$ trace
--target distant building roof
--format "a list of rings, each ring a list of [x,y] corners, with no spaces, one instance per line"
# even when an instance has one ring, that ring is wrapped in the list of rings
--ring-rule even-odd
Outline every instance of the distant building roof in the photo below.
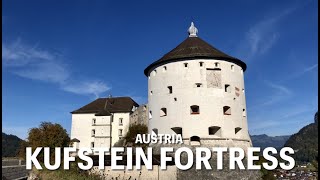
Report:
[[[135,106],[139,106],[139,104],[135,102],[132,98],[128,97],[114,97],[110,98],[99,98],[84,106],[79,109],[75,110],[71,112],[72,114],[87,113],[96,113],[97,116],[107,116],[112,114],[110,113],[125,112],[131,112],[134,105]]]
[[[144,70],[144,73],[147,77],[149,73],[154,67],[172,62],[187,60],[197,59],[201,58],[202,59],[215,59],[227,61],[237,64],[242,67],[244,72],[246,69],[246,64],[242,61],[227,54],[217,49],[206,42],[200,38],[196,36],[196,32],[192,35],[189,31],[190,36],[186,39],[180,44],[175,48],[158,60],[151,64]],[[192,25],[193,27],[193,22]]]

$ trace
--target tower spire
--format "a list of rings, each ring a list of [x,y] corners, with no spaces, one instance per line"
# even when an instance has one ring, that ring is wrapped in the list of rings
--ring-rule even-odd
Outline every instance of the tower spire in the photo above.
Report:
[[[188,30],[189,36],[190,37],[197,37],[198,29],[195,27],[193,22],[191,22],[191,25]]]

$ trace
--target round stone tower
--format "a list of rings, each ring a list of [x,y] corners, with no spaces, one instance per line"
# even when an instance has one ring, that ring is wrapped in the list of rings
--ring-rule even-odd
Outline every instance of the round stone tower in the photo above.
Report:
[[[244,72],[246,69],[246,65],[243,61],[228,55],[208,44],[197,36],[198,31],[192,22],[191,27],[188,29],[189,35],[182,43],[158,60],[148,66],[144,72],[148,79],[148,96],[149,118],[149,134],[153,131],[158,134],[181,134],[183,138],[184,144],[192,145],[211,146],[222,146],[231,147],[235,146],[244,148],[252,146],[248,131],[244,79]]]

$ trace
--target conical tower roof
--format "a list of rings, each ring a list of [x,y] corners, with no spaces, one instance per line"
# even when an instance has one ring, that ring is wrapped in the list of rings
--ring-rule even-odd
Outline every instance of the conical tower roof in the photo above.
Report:
[[[156,67],[160,65],[165,64],[172,62],[187,60],[198,59],[215,59],[227,61],[237,64],[242,67],[244,72],[246,69],[246,64],[242,61],[227,54],[217,49],[206,42],[197,36],[197,29],[193,26],[193,22],[191,26],[189,29],[189,37],[186,39],[175,48],[166,54],[161,58],[148,66],[144,71],[145,75],[148,76],[149,71]],[[191,29],[192,27],[196,29]]]

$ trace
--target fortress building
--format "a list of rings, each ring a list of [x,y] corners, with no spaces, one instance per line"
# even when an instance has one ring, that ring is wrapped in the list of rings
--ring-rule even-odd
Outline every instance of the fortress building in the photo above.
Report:
[[[192,22],[188,31],[189,35],[182,43],[158,60],[148,66],[144,72],[148,79],[148,95],[149,133],[154,132],[160,134],[181,134],[183,138],[184,144],[207,146],[223,146],[232,147],[236,146],[245,148],[252,146],[248,131],[247,120],[245,91],[244,76],[246,65],[243,61],[228,55],[212,46],[197,36],[198,31]]]
[[[102,147],[107,148],[113,147],[116,143],[124,137],[128,130],[130,122],[130,115],[137,109],[139,105],[135,101],[129,97],[110,97],[108,98],[99,98],[80,108],[71,112],[72,116],[71,141],[74,143],[71,145],[77,149],[85,147],[96,148]]]

